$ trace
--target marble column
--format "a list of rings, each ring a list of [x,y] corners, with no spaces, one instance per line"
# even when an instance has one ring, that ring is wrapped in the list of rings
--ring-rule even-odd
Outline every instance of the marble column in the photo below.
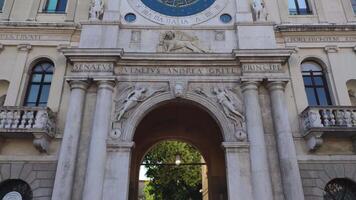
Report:
[[[83,199],[98,200],[102,200],[102,195],[104,180],[106,161],[107,155],[106,142],[108,134],[110,130],[110,123],[114,82],[113,80],[98,80],[98,86],[97,97],[92,130],[89,150],[89,154],[87,168],[83,193]]]
[[[106,165],[106,169],[104,186],[103,193],[103,200],[127,200],[129,195],[129,182],[130,170],[131,154],[131,150],[134,144],[133,142],[124,142],[112,143],[108,142],[108,153]]]
[[[225,150],[226,167],[227,173],[226,171],[228,195],[228,200],[252,200],[252,193],[249,180],[248,179],[248,174],[242,174],[241,164],[242,165],[240,157],[241,151],[248,150],[248,144],[241,144],[234,142],[224,142],[222,145]]]
[[[273,199],[271,180],[268,164],[267,149],[265,141],[262,117],[258,96],[258,82],[249,81],[243,83],[241,88],[243,93],[246,115],[247,132],[250,144],[250,153],[252,180],[253,195],[254,199],[274,200]]]
[[[83,111],[84,107],[85,97],[86,91],[89,85],[88,81],[78,80],[71,80],[69,82],[71,89],[69,103],[64,131],[59,156],[52,197],[52,200],[70,200],[73,186],[73,181],[75,169],[77,154],[77,150],[81,128]]]
[[[304,196],[302,186],[300,173],[297,161],[295,146],[291,129],[289,120],[288,111],[285,100],[285,95],[284,91],[285,87],[285,83],[281,81],[276,81],[268,83],[267,88],[269,89],[272,107],[272,111],[277,143],[278,152],[282,178],[285,200],[303,200]]]

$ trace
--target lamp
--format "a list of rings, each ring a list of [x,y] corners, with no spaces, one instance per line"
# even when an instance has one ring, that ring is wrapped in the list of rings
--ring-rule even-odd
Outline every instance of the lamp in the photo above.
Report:
[[[179,154],[176,155],[175,163],[177,166],[181,164],[182,160],[181,162],[181,158]]]

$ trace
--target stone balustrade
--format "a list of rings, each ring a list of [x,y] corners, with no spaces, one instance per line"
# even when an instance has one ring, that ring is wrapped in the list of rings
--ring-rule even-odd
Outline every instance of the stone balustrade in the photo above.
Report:
[[[54,113],[48,108],[44,107],[25,107],[7,106],[5,107],[0,107],[0,137],[5,138],[34,138],[33,142],[35,147],[41,152],[47,152],[48,150],[50,140],[54,137],[55,131]]]
[[[356,107],[352,106],[310,106],[304,110],[301,114],[301,119],[304,130],[303,136],[307,140],[308,146],[311,150],[315,150],[321,145],[323,141],[322,136],[338,137],[342,137],[351,138],[355,141],[356,131]]]

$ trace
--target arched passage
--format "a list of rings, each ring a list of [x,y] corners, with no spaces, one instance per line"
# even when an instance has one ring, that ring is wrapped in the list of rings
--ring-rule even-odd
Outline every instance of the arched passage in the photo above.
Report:
[[[209,192],[209,199],[227,199],[227,188],[225,160],[225,155],[221,145],[224,140],[218,124],[204,109],[188,101],[167,101],[149,112],[140,122],[135,132],[133,139],[135,143],[135,147],[132,151],[130,177],[130,200],[137,200],[139,170],[141,162],[144,156],[155,143],[166,140],[179,140],[187,142],[195,146],[201,152],[205,159],[208,168]]]

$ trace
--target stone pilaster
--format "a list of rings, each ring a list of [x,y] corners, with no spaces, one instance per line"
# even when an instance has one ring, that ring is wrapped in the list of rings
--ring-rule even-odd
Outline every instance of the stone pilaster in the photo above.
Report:
[[[284,88],[285,90],[285,82],[279,81],[268,82],[267,88],[269,89],[272,107],[272,112],[275,130],[276,132],[277,145],[283,185],[285,199],[290,200],[303,200],[304,196],[302,186],[300,173],[297,161],[296,151],[292,133],[289,121],[288,112],[287,105],[286,107]]]
[[[129,177],[130,171],[131,153],[131,149],[135,143],[131,142],[121,142],[115,143],[109,140],[107,146],[109,152],[108,153],[106,167],[105,179],[103,193],[103,200],[127,200],[129,193]]]
[[[108,134],[110,130],[110,121],[112,104],[112,100],[113,88],[115,83],[113,77],[112,79],[102,80],[98,80],[98,88],[96,104],[95,110],[90,144],[89,151],[89,155],[84,188],[83,195],[83,199],[98,200],[102,200],[102,195],[104,180],[106,161],[107,155],[106,142]]]
[[[16,57],[16,61],[14,65],[14,69],[10,80],[12,80],[10,83],[7,95],[4,106],[15,106],[20,104],[21,99],[17,97],[21,97],[21,91],[25,92],[25,90],[21,90],[21,88],[22,82],[24,78],[23,75],[28,73],[24,73],[25,68],[26,70],[26,65],[29,53],[32,48],[33,47],[29,44],[21,44],[17,46],[18,52]]]
[[[247,131],[250,144],[251,175],[252,177],[253,199],[258,199],[273,200],[273,195],[272,190],[271,179],[269,171],[267,153],[267,149],[264,136],[263,124],[261,110],[258,97],[258,90],[259,82],[253,81],[245,81],[242,85],[242,91],[244,98],[244,103],[246,112],[245,116],[246,116]]]
[[[241,155],[244,151],[248,151],[248,144],[244,143],[228,142],[224,142],[222,145],[225,150],[226,168],[227,172],[226,172],[228,192],[228,200],[247,199],[252,199],[252,193],[248,174],[245,174],[241,168]]]
[[[69,80],[71,90],[65,126],[59,156],[57,167],[56,175],[52,197],[52,200],[70,200],[73,186],[74,173],[75,169],[77,154],[77,150],[81,128],[82,120],[85,98],[86,91],[89,85],[89,83],[85,80]]]

